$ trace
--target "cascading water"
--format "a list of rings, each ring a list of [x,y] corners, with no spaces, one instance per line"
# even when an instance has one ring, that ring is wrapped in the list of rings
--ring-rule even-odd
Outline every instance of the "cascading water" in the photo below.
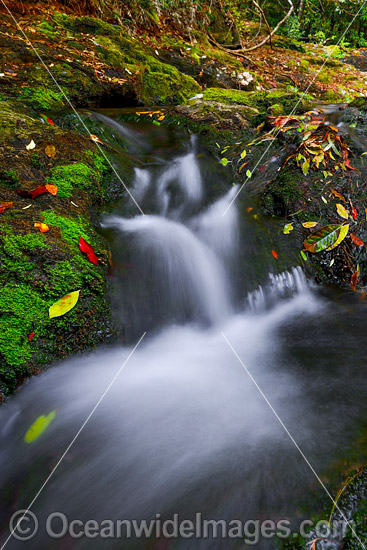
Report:
[[[129,327],[131,340],[137,341],[145,331],[150,331],[114,381],[132,348],[119,346],[69,360],[34,379],[0,410],[2,511],[0,517],[4,542],[8,535],[7,524],[13,511],[27,508],[111,382],[109,390],[31,507],[41,525],[36,536],[27,542],[9,539],[8,550],[26,547],[40,550],[122,548],[133,550],[226,550],[246,547],[244,534],[231,538],[208,536],[171,538],[167,533],[122,541],[113,536],[75,537],[68,533],[59,539],[50,537],[45,528],[50,512],[62,512],[70,519],[104,521],[154,519],[168,520],[178,513],[181,520],[194,520],[198,512],[206,519],[235,521],[287,519],[295,525],[302,517],[298,507],[313,493],[324,495],[319,483],[221,333],[227,338],[317,472],[322,475],[358,436],[358,419],[367,418],[366,401],[361,398],[366,389],[363,360],[357,360],[353,352],[364,333],[359,308],[353,312],[354,329],[343,356],[335,350],[335,337],[341,347],[345,338],[344,324],[352,315],[351,311],[317,296],[308,286],[300,269],[270,277],[270,282],[252,293],[238,305],[233,290],[241,251],[239,216],[235,206],[221,215],[232,199],[235,187],[212,204],[207,204],[205,188],[194,149],[155,169],[136,169],[135,196],[150,207],[150,214],[128,218],[115,214],[102,222],[112,232],[115,263],[115,279],[121,281],[121,317]],[[56,416],[44,433],[30,445],[23,440],[27,429],[40,416],[54,411]],[[276,547],[275,540],[260,538],[256,547],[264,550]],[[119,262],[126,253],[129,263],[128,274],[122,277]],[[54,530],[60,532],[63,526],[56,521]],[[345,361],[352,366],[345,372]]]

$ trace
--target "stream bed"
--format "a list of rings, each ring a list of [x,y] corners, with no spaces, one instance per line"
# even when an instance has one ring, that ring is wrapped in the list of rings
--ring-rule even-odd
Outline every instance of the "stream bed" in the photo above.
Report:
[[[174,138],[164,129],[124,124],[97,113],[94,119],[105,126],[104,138],[113,137],[116,149],[122,144],[137,161],[133,182],[126,182],[145,216],[134,210],[134,204],[118,197],[100,217],[100,229],[110,240],[113,262],[111,285],[115,314],[123,327],[126,343],[67,360],[24,385],[0,410],[1,527],[6,548],[70,549],[119,548],[146,550],[218,550],[256,547],[264,550],[280,547],[282,538],[257,536],[255,522],[246,534],[232,531],[233,537],[216,535],[210,528],[207,536],[169,536],[170,532],[153,531],[144,537],[130,536],[125,524],[121,537],[107,530],[94,536],[76,536],[68,530],[57,538],[46,533],[50,513],[59,513],[83,525],[88,521],[175,520],[197,522],[199,517],[226,522],[286,521],[296,533],[301,521],[331,510],[332,502],[324,487],[334,496],[344,474],[366,460],[367,387],[365,321],[367,304],[354,295],[310,284],[290,251],[286,270],[279,269],[270,252],[274,244],[260,245],[268,239],[269,227],[244,215],[252,199],[245,196],[231,204],[237,189],[195,138]],[[14,512],[30,507],[40,523],[38,531],[30,540],[9,539],[8,521]],[[45,433],[29,444],[24,435],[38,417],[56,412]],[[54,532],[64,532],[61,517],[54,517]],[[282,224],[274,220],[271,231],[272,236]]]

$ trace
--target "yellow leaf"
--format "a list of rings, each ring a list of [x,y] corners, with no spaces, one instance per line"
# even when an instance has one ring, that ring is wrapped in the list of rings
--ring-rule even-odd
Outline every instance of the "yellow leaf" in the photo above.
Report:
[[[345,219],[348,219],[349,217],[348,211],[346,210],[342,204],[339,203],[335,206],[337,207],[337,211],[340,216]]]
[[[293,224],[291,223],[287,224],[286,224],[283,229],[283,233],[285,234],[289,234],[293,229]]]
[[[49,231],[49,226],[43,223],[37,222],[34,225],[34,227],[39,228],[39,229],[41,233],[45,233]]]
[[[318,222],[306,222],[302,223],[302,225],[304,228],[312,228],[318,225]]]
[[[348,224],[342,226],[340,231],[338,239],[335,242],[331,247],[327,248],[327,251],[329,251],[337,247],[344,239],[348,233],[350,225]]]
[[[49,317],[51,318],[61,316],[65,314],[69,311],[75,306],[78,301],[80,291],[79,290],[70,293],[59,300],[52,305],[49,309]]]
[[[54,145],[47,145],[45,148],[45,154],[50,158],[51,158],[55,157],[56,153],[56,149]]]
[[[26,443],[30,443],[38,439],[47,428],[55,417],[57,411],[52,411],[46,416],[42,415],[34,422],[25,434],[24,439]]]

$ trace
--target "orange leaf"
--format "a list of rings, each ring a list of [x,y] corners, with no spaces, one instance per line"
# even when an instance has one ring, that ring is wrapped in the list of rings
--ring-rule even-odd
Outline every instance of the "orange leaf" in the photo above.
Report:
[[[36,222],[34,225],[34,227],[39,228],[41,233],[45,233],[49,231],[49,226],[43,223]]]
[[[91,134],[90,134],[89,138],[94,142],[101,144],[103,144],[103,143],[99,138],[98,136]]]
[[[276,251],[272,250],[272,254],[275,259],[278,259],[278,255]]]
[[[364,246],[365,243],[358,237],[356,235],[352,234],[350,234],[350,236],[354,244],[358,246]]]
[[[335,196],[340,199],[344,201],[345,202],[347,202],[343,196],[337,191],[335,189],[331,188],[330,190],[334,195]]]
[[[2,213],[7,209],[9,209],[13,207],[14,203],[12,202],[1,202],[0,205],[0,213]]]
[[[58,189],[59,188],[55,185],[47,184],[45,187],[49,193],[53,195],[57,195]]]
[[[35,334],[35,332],[31,332],[33,333],[29,334],[28,339],[30,341],[34,338]]]

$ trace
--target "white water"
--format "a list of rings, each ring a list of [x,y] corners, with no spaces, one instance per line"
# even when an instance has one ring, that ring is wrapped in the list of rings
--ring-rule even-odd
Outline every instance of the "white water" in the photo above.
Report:
[[[198,512],[211,519],[297,519],[297,505],[304,501],[309,491],[318,489],[318,482],[224,338],[223,332],[317,471],[326,467],[343,444],[339,439],[357,413],[347,389],[340,401],[335,372],[325,384],[323,368],[310,375],[309,369],[327,339],[316,340],[314,356],[291,354],[292,344],[316,323],[323,324],[325,306],[308,286],[300,269],[279,275],[271,275],[269,285],[252,292],[243,308],[232,302],[231,273],[240,254],[238,216],[235,206],[225,218],[220,215],[232,198],[235,188],[209,207],[203,208],[204,189],[193,152],[172,162],[156,184],[148,171],[136,171],[142,198],[159,188],[164,197],[158,214],[131,218],[111,217],[103,223],[116,231],[115,242],[130,245],[131,274],[127,280],[129,321],[138,339],[147,328],[167,327],[148,334],[128,362],[33,506],[42,524],[48,513],[61,510],[71,519],[142,519],[161,514],[166,519],[178,512],[182,519],[190,519]],[[4,527],[12,510],[26,508],[125,361],[132,347],[117,347],[67,361],[32,380],[0,412],[0,433],[3,441],[0,453],[1,487],[6,496],[1,520]],[[27,546],[38,550],[95,548],[228,550],[243,547],[242,541],[185,540],[169,541],[166,547],[152,541],[77,540],[51,541],[42,530]],[[55,410],[57,415],[45,433],[31,445],[24,442],[24,434],[37,417]],[[179,179],[181,207],[170,200],[167,183],[178,168],[182,173]],[[6,548],[13,549],[25,546],[12,539]],[[274,548],[273,543],[263,540],[257,548]],[[343,382],[343,361],[338,375]],[[335,423],[335,406],[341,415]]]

